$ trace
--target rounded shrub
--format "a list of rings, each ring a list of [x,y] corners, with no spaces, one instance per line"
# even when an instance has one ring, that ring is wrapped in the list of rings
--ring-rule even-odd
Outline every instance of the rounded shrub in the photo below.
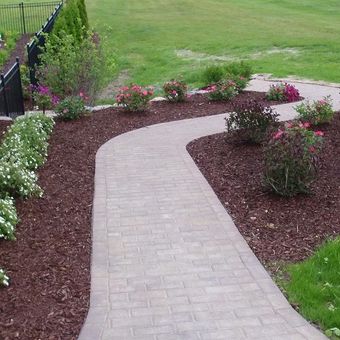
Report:
[[[173,102],[181,102],[185,101],[187,94],[187,86],[184,82],[176,80],[172,80],[168,82],[167,82],[163,85],[163,89],[165,97],[170,101]]]

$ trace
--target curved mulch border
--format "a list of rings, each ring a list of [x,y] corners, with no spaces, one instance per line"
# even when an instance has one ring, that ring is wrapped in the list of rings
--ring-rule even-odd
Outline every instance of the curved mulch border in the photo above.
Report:
[[[210,103],[203,95],[195,95],[185,103],[172,104],[167,102],[154,102],[147,113],[128,114],[118,109],[110,109],[101,111],[77,121],[69,122],[57,122],[50,141],[48,161],[39,171],[40,178],[39,183],[45,191],[43,199],[17,200],[17,208],[21,222],[17,228],[17,242],[0,241],[0,265],[6,269],[11,279],[10,287],[0,290],[0,339],[53,339],[68,340],[77,338],[88,310],[90,285],[91,221],[95,159],[96,152],[101,145],[117,135],[139,128],[153,124],[188,118],[217,114],[230,111],[235,103],[251,99],[256,99],[268,105],[275,103],[266,101],[263,93],[247,92],[240,95],[230,103]],[[6,123],[0,122],[0,127]]]
[[[261,262],[267,265],[272,272],[276,270],[282,261],[296,262],[307,257],[326,239],[340,234],[340,111],[331,124],[316,128],[325,132],[325,136],[318,177],[312,186],[312,195],[301,195],[291,198],[284,198],[269,193],[264,190],[262,184],[263,156],[262,147],[253,145],[234,145],[225,142],[225,133],[202,138],[190,143],[187,148],[199,168],[233,219],[239,230]]]

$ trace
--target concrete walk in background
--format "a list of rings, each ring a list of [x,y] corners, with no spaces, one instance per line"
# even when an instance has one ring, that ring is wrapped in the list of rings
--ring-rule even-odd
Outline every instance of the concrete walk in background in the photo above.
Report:
[[[111,140],[101,147],[96,158],[95,191],[93,211],[93,246],[91,276],[91,297],[89,313],[78,340],[121,340],[128,339],[149,340],[286,339],[324,339],[324,336],[294,311],[241,236],[230,217],[187,152],[186,145],[194,139],[226,130],[223,115],[178,121],[156,125],[126,133]],[[339,88],[302,84],[296,84],[303,97],[317,99],[330,94],[334,99],[335,108],[340,109]],[[291,118],[296,114],[291,103],[275,107],[283,120]],[[266,91],[271,83],[255,79],[250,86],[251,90]]]

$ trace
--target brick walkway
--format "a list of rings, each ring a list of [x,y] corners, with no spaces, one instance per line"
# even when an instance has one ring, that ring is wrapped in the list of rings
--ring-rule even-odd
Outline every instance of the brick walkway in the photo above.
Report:
[[[93,219],[93,238],[91,307],[79,340],[148,339],[152,340],[277,339],[325,339],[322,335],[293,310],[250,249],[210,187],[186,151],[186,145],[195,138],[224,131],[224,114],[151,126],[116,137],[101,147],[97,154]],[[297,84],[304,97],[320,98],[324,95],[333,94],[336,106],[340,108],[339,89],[311,85]],[[293,117],[292,104],[278,107],[282,120]],[[265,91],[270,83],[253,80],[251,89]]]

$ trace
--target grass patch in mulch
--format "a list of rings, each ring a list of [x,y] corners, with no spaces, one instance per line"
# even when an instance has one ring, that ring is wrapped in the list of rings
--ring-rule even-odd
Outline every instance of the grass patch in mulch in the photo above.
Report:
[[[148,112],[131,114],[118,109],[109,109],[98,112],[77,121],[67,122],[57,122],[50,140],[48,160],[39,171],[39,184],[45,191],[42,199],[17,200],[17,209],[21,222],[17,227],[16,242],[0,241],[0,250],[1,266],[5,268],[12,281],[8,288],[0,290],[0,339],[76,339],[86,316],[89,305],[90,278],[91,230],[91,218],[94,184],[95,156],[99,147],[107,141],[120,134],[149,125],[176,120],[223,113],[232,110],[233,105],[252,98],[268,104],[275,104],[266,100],[265,93],[247,92],[238,96],[231,103],[210,102],[202,95],[194,95],[185,103],[172,104],[167,102],[153,102]],[[0,129],[9,123],[0,120]]]

